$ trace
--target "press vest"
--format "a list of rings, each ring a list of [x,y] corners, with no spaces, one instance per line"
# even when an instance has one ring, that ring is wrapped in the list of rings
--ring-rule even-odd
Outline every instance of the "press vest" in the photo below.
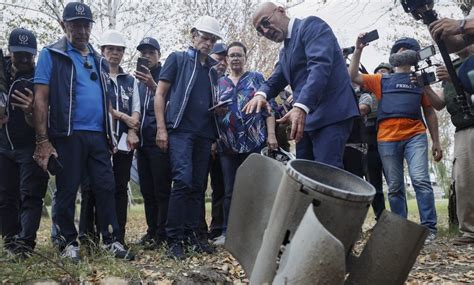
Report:
[[[404,118],[417,119],[423,121],[421,109],[422,95],[423,93],[421,88],[411,83],[410,77],[410,73],[393,73],[391,74],[384,74],[382,77],[382,97],[378,104],[377,121],[378,123],[384,119],[393,118]]]

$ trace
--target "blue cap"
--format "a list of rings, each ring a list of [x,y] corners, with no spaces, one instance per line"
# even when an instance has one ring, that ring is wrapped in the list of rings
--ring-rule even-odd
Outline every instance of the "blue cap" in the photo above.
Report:
[[[410,50],[419,51],[421,48],[417,40],[408,37],[404,37],[397,40],[392,47],[391,50],[390,54],[393,54],[397,52],[402,47]]]
[[[474,56],[471,56],[461,65],[458,71],[458,75],[462,85],[465,91],[471,94],[474,94]]]
[[[83,19],[81,20],[87,20],[93,22],[93,16],[91,10],[89,6],[83,3],[79,2],[69,2],[64,9],[63,14],[63,21],[71,21]]]
[[[8,45],[10,52],[26,52],[30,53],[34,55],[37,53],[37,43],[35,35],[30,31],[26,29],[22,28],[16,28],[10,33]]]
[[[151,37],[146,37],[142,39],[137,47],[137,50],[140,51],[145,47],[148,46],[153,48],[159,51],[160,51],[160,46],[157,40]]]
[[[222,54],[227,55],[227,46],[223,43],[216,43],[213,48],[211,52],[211,54]]]

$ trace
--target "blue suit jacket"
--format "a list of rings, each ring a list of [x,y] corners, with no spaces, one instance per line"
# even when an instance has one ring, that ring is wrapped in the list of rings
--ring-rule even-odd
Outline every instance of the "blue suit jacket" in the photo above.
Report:
[[[266,83],[258,90],[265,92],[268,99],[274,98],[289,84],[293,91],[294,102],[303,104],[311,110],[306,118],[305,131],[312,131],[359,115],[356,99],[342,52],[336,38],[328,24],[318,17],[311,16],[302,20],[295,19],[290,39],[285,40],[285,44],[280,53],[279,60],[273,73]]]

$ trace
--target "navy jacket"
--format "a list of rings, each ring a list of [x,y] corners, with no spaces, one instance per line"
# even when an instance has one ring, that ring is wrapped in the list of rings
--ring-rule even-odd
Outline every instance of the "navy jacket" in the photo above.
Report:
[[[57,42],[46,47],[50,52],[53,61],[51,75],[51,79],[49,85],[49,102],[48,131],[50,137],[62,137],[72,135],[73,131],[72,120],[75,110],[75,99],[76,71],[72,60],[67,53],[67,39],[64,37]],[[95,64],[99,69],[99,79],[101,83],[103,98],[104,121],[107,138],[111,147],[115,146],[111,127],[110,116],[108,116],[109,96],[113,91],[110,80],[109,73],[109,69],[107,61],[89,45],[90,50],[94,51],[94,58]]]
[[[128,115],[131,116],[132,112],[132,103],[134,84],[135,78],[129,74],[124,72],[120,66],[119,68],[119,72],[117,75],[117,85],[112,81],[113,92],[110,92],[110,96],[112,108]],[[115,122],[115,128],[114,133],[119,140],[122,133],[127,133],[129,128],[126,124],[117,119]]]
[[[188,100],[196,79],[196,70],[199,59],[198,58],[199,52],[190,47],[187,51],[179,52],[175,52],[177,59],[178,69],[176,79],[172,85],[169,93],[168,102],[165,115],[165,119],[166,125],[168,130],[176,129],[180,123],[187,104]],[[212,92],[212,102],[214,106],[218,101],[217,82],[218,76],[216,71],[214,68],[210,68],[209,75]],[[212,66],[216,64],[217,62],[208,56],[208,63]]]
[[[6,116],[8,116],[8,122],[4,125],[5,130],[0,133],[0,135],[6,136],[7,147],[12,150],[35,146],[35,129],[26,123],[24,111],[21,108],[15,107],[11,104],[13,99],[12,96],[15,90],[23,92],[23,88],[20,88],[20,81],[23,79],[31,82],[33,86],[34,69],[31,73],[25,74],[17,74],[15,78],[11,78],[10,86],[7,98]],[[7,77],[10,78],[11,70],[11,62],[8,62],[7,67]]]
[[[328,24],[318,17],[311,16],[302,20],[295,19],[290,39],[285,40],[285,44],[280,53],[279,60],[273,73],[267,82],[263,84],[259,91],[265,92],[268,100],[275,97],[289,84],[292,89],[295,103],[301,103],[309,108],[309,113],[306,117],[305,131],[312,131],[359,115],[356,99],[344,59],[336,38]]]
[[[140,97],[141,114],[140,137],[140,146],[156,146],[156,136],[157,128],[156,119],[154,111],[154,97],[155,93],[150,89],[142,82],[138,82],[139,93]],[[158,82],[161,69],[161,65],[159,64],[150,71],[155,82]]]

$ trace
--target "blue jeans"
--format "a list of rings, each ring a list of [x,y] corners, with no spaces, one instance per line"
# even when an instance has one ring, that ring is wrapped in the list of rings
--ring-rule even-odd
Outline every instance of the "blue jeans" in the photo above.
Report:
[[[171,243],[182,241],[193,234],[197,236],[200,222],[203,214],[201,210],[204,202],[204,193],[203,188],[207,179],[212,140],[208,138],[201,137],[195,134],[188,132],[173,131],[169,133],[169,151],[172,174],[172,187],[169,200],[168,215],[166,226],[166,233]]]
[[[426,134],[419,134],[406,140],[391,142],[379,142],[378,147],[384,170],[388,186],[388,199],[391,207],[391,211],[403,217],[407,217],[407,211],[406,193],[404,181],[404,157],[407,162],[410,178],[415,191],[421,224],[429,228],[430,231],[436,233],[437,216],[435,206],[434,196],[430,181],[428,165],[428,143]]]

